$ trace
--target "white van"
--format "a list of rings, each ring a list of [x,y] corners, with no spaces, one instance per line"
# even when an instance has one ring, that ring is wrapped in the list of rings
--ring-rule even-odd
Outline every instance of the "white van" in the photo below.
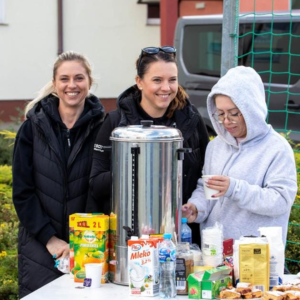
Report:
[[[261,76],[266,88],[266,99],[269,111],[268,121],[277,131],[292,130],[290,137],[299,142],[300,138],[300,13],[296,14],[276,15],[272,24],[272,15],[255,15],[250,15],[240,18],[239,25],[238,65],[252,66]],[[222,15],[182,17],[178,20],[174,40],[174,45],[177,50],[177,56],[179,71],[179,82],[188,93],[191,101],[198,109],[204,119],[209,132],[214,133],[206,108],[206,98],[212,87],[218,80],[220,76],[221,62],[222,20]]]

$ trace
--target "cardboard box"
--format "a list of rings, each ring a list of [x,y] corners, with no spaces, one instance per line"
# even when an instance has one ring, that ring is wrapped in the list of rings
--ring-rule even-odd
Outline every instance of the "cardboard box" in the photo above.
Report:
[[[210,269],[202,272],[190,274],[188,278],[189,289],[188,293],[189,295],[189,299],[213,299],[219,296],[221,290],[226,289],[227,287],[232,285],[232,276],[230,276],[231,268],[227,266],[222,266],[216,268]]]
[[[229,256],[233,256],[233,239],[227,239],[223,241],[223,256],[225,257]]]

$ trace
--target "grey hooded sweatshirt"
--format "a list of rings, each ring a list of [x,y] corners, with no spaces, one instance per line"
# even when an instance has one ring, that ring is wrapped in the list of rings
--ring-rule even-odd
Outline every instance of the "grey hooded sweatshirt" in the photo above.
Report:
[[[237,239],[246,235],[259,235],[258,228],[269,226],[282,226],[283,242],[286,243],[287,229],[290,212],[297,190],[296,166],[292,149],[284,137],[277,133],[272,127],[266,123],[267,109],[265,101],[265,92],[261,78],[252,68],[240,66],[229,70],[225,76],[221,78],[213,88],[207,99],[207,106],[217,137],[208,144],[203,171],[203,175],[224,175],[230,177],[230,185],[225,195],[217,200],[206,200],[203,188],[203,182],[201,177],[198,181],[197,187],[188,201],[195,204],[199,212],[195,222],[201,223],[201,230],[214,225],[216,221],[223,225],[224,239],[230,238]],[[245,120],[247,131],[246,138],[239,142],[228,132],[224,129],[223,125],[215,121],[211,116],[216,110],[214,97],[217,93],[230,97],[241,112]]]

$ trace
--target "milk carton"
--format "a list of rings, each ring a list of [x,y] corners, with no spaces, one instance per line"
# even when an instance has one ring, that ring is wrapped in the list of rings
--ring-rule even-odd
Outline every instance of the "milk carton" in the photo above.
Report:
[[[132,237],[128,242],[128,277],[129,281],[130,295],[141,296],[154,296],[158,295],[159,291],[159,267],[158,252],[157,247],[160,240],[156,238],[144,238],[138,239],[138,237]]]

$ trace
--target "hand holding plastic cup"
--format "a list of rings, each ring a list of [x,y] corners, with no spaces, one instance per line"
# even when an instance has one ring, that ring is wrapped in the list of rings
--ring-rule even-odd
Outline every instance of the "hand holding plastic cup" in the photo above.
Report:
[[[211,200],[215,200],[219,199],[219,197],[215,197],[213,198],[212,196],[219,193],[221,191],[207,187],[206,183],[204,182],[208,179],[214,176],[215,175],[204,175],[202,176],[204,189],[206,199]]]
[[[86,263],[85,266],[86,278],[90,278],[92,280],[91,283],[91,288],[99,288],[101,285],[102,269],[103,263]]]

